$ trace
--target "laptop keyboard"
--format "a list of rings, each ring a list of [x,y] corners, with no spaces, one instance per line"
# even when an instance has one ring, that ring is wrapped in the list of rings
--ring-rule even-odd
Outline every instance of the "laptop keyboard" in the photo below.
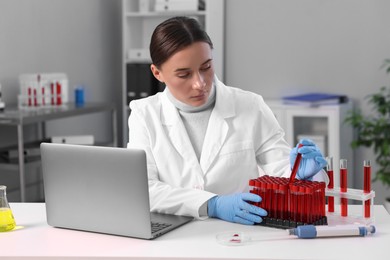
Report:
[[[159,231],[172,225],[172,224],[165,223],[153,222],[151,224],[152,229],[152,233],[158,232]]]

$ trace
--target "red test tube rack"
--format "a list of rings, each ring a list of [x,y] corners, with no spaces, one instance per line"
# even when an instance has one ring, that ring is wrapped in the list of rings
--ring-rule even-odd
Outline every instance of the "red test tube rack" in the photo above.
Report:
[[[325,183],[321,182],[294,179],[291,183],[289,178],[279,177],[274,177],[265,175],[255,179],[251,179],[248,184],[253,188],[249,191],[262,197],[262,201],[254,204],[266,210],[268,214],[259,225],[262,225],[285,229],[302,225],[310,224],[315,225],[327,225],[327,219],[325,209]]]
[[[64,105],[68,102],[68,80],[66,75],[62,73],[46,73],[44,74],[24,74],[20,75],[19,79],[20,83],[20,93],[18,96],[18,107],[21,109],[36,109],[52,107],[58,107]]]

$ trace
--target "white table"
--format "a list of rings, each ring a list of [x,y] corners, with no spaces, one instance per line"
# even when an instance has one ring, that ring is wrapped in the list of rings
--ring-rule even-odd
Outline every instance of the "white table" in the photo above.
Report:
[[[193,259],[314,259],[390,259],[390,216],[383,206],[375,205],[375,225],[378,232],[372,236],[364,237],[355,237],[304,239],[299,239],[294,237],[274,238],[280,233],[283,237],[286,231],[279,229],[257,226],[248,226],[230,223],[215,219],[210,219],[203,221],[194,221],[154,240],[145,240],[86,232],[54,228],[47,225],[46,220],[44,203],[11,203],[11,207],[18,226],[14,231],[0,233],[0,259],[67,259],[71,258],[96,259]],[[225,246],[216,242],[216,235],[226,231],[255,232],[264,236],[262,240],[239,246]],[[360,206],[350,204],[349,212],[360,212]],[[102,224],[109,224],[115,221],[115,215],[113,218]]]

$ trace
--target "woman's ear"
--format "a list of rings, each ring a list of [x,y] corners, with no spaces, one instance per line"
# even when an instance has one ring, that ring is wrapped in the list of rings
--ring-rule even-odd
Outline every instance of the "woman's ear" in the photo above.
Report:
[[[153,75],[154,75],[155,78],[161,82],[165,82],[163,80],[162,74],[158,68],[153,64],[151,64],[151,68],[150,66]]]

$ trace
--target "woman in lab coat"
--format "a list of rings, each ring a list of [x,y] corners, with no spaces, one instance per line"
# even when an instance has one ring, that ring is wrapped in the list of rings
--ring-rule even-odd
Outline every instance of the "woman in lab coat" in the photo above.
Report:
[[[150,51],[152,62],[151,69],[155,77],[167,86],[164,91],[143,99],[130,102],[131,113],[129,120],[129,148],[145,149],[147,156],[151,211],[183,215],[189,215],[201,219],[207,216],[244,224],[252,224],[262,222],[262,216],[268,215],[266,211],[249,203],[262,200],[259,196],[248,192],[250,179],[256,178],[265,173],[274,176],[290,176],[291,166],[297,154],[297,147],[292,150],[284,138],[284,132],[261,96],[241,89],[225,86],[214,73],[212,51],[213,45],[207,34],[194,19],[183,17],[174,17],[157,26],[151,38]],[[315,144],[308,140],[303,140],[304,147],[298,149],[302,156],[302,161],[297,176],[302,179],[310,178],[320,172],[326,162]]]

